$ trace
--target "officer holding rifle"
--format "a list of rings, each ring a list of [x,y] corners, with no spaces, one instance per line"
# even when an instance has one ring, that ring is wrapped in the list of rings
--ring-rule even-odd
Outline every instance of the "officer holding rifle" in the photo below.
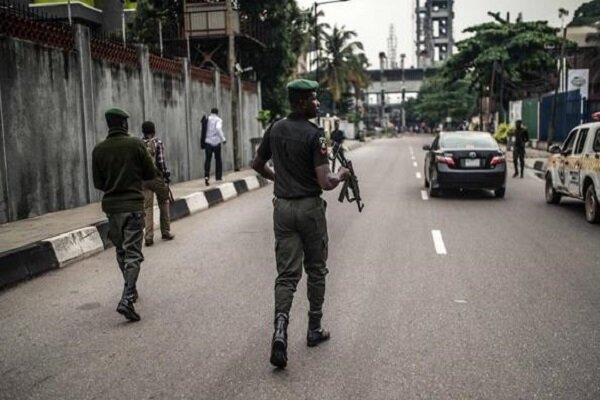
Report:
[[[328,246],[328,239],[326,219],[326,202],[320,198],[323,190],[332,190],[349,177],[350,171],[342,166],[337,173],[331,172],[329,164],[327,142],[318,127],[308,120],[317,117],[319,104],[317,97],[318,82],[306,80],[295,80],[287,83],[288,97],[292,111],[288,117],[274,123],[266,132],[252,164],[253,168],[265,178],[274,181],[274,231],[276,246],[277,277],[275,281],[275,317],[270,362],[279,369],[287,366],[287,329],[294,293],[302,275],[303,263],[307,276],[307,287],[309,303],[307,345],[311,347],[329,339],[331,334],[322,328],[321,321],[325,290],[325,278],[328,272],[326,265]],[[272,158],[276,173],[266,164]]]

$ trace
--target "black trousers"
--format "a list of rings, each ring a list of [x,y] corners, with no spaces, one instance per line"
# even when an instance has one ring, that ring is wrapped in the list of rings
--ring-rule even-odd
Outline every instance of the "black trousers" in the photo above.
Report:
[[[513,160],[515,171],[515,175],[519,174],[519,169],[518,167],[520,163],[521,170],[520,174],[523,175],[524,171],[524,167],[525,149],[524,147],[514,147],[513,152]]]
[[[215,156],[216,168],[216,179],[221,181],[222,177],[222,169],[221,148],[221,144],[214,146],[211,145],[207,143],[205,145],[205,164],[204,168],[205,170],[204,174],[205,178],[210,178],[210,171],[213,152]]]

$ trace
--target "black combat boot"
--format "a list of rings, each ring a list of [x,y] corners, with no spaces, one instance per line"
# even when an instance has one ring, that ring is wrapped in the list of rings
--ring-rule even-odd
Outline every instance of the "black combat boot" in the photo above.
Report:
[[[287,364],[287,328],[289,320],[288,315],[284,313],[278,313],[275,318],[274,327],[274,332],[272,340],[272,347],[270,360],[271,364],[279,368],[285,368]]]
[[[322,342],[330,339],[330,332],[325,330],[321,326],[321,319],[323,315],[321,311],[309,311],[308,315],[309,317],[309,325],[307,335],[307,344],[310,348],[318,345]]]
[[[326,341],[330,339],[330,332],[321,328],[319,328],[315,330],[309,330],[307,334],[307,345],[310,347],[314,347],[318,345],[322,342]]]
[[[119,303],[116,311],[121,314],[127,319],[132,322],[140,321],[141,317],[135,310],[132,300],[127,298],[122,298]]]

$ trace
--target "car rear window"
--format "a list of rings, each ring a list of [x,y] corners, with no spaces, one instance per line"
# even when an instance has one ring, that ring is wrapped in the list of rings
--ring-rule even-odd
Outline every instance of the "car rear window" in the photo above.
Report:
[[[440,142],[440,147],[451,149],[473,149],[478,148],[493,149],[497,149],[498,145],[491,135],[474,133],[475,134],[446,134],[441,137]]]

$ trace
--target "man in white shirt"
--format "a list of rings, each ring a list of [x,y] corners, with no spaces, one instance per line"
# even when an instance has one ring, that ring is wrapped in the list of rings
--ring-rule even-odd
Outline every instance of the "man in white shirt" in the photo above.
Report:
[[[213,152],[215,156],[216,168],[216,172],[215,176],[217,181],[222,181],[222,175],[221,144],[226,144],[226,139],[222,129],[222,120],[218,115],[218,108],[212,108],[207,123],[207,129],[205,143],[205,185],[209,185],[210,170]]]

